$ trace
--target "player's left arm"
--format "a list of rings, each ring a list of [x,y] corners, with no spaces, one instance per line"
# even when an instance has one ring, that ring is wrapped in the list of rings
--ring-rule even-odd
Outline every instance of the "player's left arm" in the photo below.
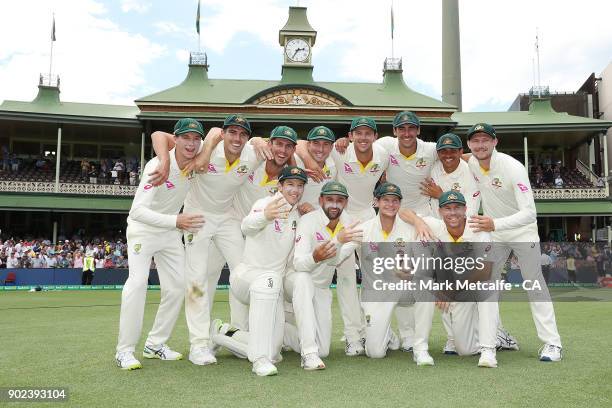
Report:
[[[527,171],[523,165],[516,165],[515,169],[511,169],[511,173],[512,187],[514,195],[519,211],[510,216],[494,219],[494,230],[499,231],[510,230],[518,228],[537,222],[537,213],[534,198]]]
[[[401,208],[398,214],[401,220],[411,225],[415,228],[418,239],[428,241],[434,239],[434,235],[431,229],[423,219],[416,214],[413,210],[406,208]]]

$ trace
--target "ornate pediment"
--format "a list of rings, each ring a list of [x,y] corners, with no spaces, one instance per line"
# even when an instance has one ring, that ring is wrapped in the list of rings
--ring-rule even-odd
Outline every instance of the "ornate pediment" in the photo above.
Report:
[[[304,88],[289,88],[285,89],[278,89],[258,96],[253,100],[253,104],[258,105],[302,106],[327,107],[336,107],[345,105],[342,100],[335,96],[320,90]]]

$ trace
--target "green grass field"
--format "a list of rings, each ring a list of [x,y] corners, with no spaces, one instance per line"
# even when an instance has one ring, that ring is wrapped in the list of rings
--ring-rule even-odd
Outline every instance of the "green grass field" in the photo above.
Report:
[[[506,327],[519,341],[521,352],[498,352],[499,369],[476,368],[477,357],[444,356],[441,351],[445,338],[439,316],[435,318],[430,344],[436,367],[416,367],[409,354],[398,351],[390,352],[386,359],[374,360],[363,357],[346,357],[340,340],[342,327],[338,306],[334,303],[334,331],[331,355],[326,360],[327,370],[307,373],[300,369],[298,354],[286,352],[277,377],[258,378],[250,372],[250,364],[223,351],[218,355],[219,365],[203,367],[195,366],[187,360],[172,362],[142,359],[144,369],[130,372],[119,370],[114,362],[120,299],[120,291],[62,291],[56,292],[0,292],[0,387],[69,387],[69,401],[62,406],[90,407],[267,406],[462,406],[477,407],[506,406],[537,407],[556,406],[611,406],[612,358],[608,346],[612,332],[612,304],[603,302],[556,303],[558,325],[564,341],[564,360],[560,363],[543,363],[536,360],[539,345],[527,303],[509,302],[501,304],[502,316]],[[181,317],[169,345],[188,355],[188,343],[185,319]],[[159,298],[159,291],[149,291],[144,330],[138,349],[142,349],[146,333],[151,326]],[[229,315],[226,291],[219,291],[212,315],[226,320]],[[49,403],[18,403],[13,406],[41,406]]]

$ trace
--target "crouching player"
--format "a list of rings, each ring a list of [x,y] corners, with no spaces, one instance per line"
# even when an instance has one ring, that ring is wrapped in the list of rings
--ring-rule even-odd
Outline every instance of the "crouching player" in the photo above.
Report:
[[[460,355],[474,355],[480,353],[479,367],[497,368],[496,348],[519,349],[512,337],[498,326],[498,294],[496,290],[470,291],[459,291],[456,286],[447,294],[455,301],[440,300],[435,303],[448,317],[456,351]],[[444,276],[438,276],[438,280],[447,280],[456,283],[460,281],[490,281],[492,262],[483,261],[492,254],[491,235],[486,232],[474,232],[466,226],[466,200],[459,191],[446,191],[439,198],[439,213],[442,220],[431,217],[424,218],[438,240],[444,244],[438,246],[437,257],[445,257],[450,253],[451,257],[466,256],[481,257],[483,267],[464,271],[457,268]],[[480,243],[475,246],[466,243]]]
[[[235,307],[245,308],[240,312],[248,316],[249,331],[235,329],[219,320],[213,321],[211,327],[211,340],[214,346],[223,346],[240,357],[247,357],[253,364],[252,371],[260,376],[277,375],[277,369],[273,363],[281,360],[280,352],[282,347],[284,326],[284,312],[282,294],[282,280],[293,251],[298,217],[297,204],[302,196],[307,177],[306,173],[301,168],[290,166],[283,169],[278,177],[279,189],[275,195],[256,201],[250,212],[242,221],[241,228],[246,238],[242,261],[230,275],[230,289],[236,300]]]
[[[293,268],[289,269],[284,281],[284,295],[289,307],[289,313],[286,313],[285,336],[285,344],[301,354],[301,366],[306,370],[317,370],[324,369],[325,365],[321,359],[328,356],[331,342],[332,316],[331,308],[333,295],[329,287],[332,281],[334,271],[340,260],[340,246],[350,241],[357,242],[361,241],[361,230],[355,228],[357,222],[350,224],[350,219],[343,211],[348,201],[348,193],[345,186],[335,181],[329,181],[321,189],[317,209],[303,216],[298,223]]]
[[[150,265],[153,257],[157,266],[161,287],[161,300],[153,326],[145,343],[143,357],[165,360],[180,360],[183,355],[172,350],[165,344],[170,336],[182,306],[185,291],[184,274],[184,249],[181,239],[181,230],[195,232],[203,226],[204,221],[202,215],[190,213],[179,213],[191,184],[191,176],[186,171],[186,166],[197,154],[202,140],[203,132],[202,124],[193,119],[186,118],[178,121],[174,129],[174,135],[176,146],[170,153],[170,171],[168,179],[162,185],[155,187],[143,176],[132,204],[128,217],[127,240],[130,260],[129,265],[129,275],[122,292],[119,334],[115,357],[117,365],[122,369],[131,370],[143,367],[134,356],[135,347],[141,335]],[[156,156],[145,165],[144,174],[151,175],[159,165],[160,161]],[[206,151],[209,158],[213,145],[207,143]]]

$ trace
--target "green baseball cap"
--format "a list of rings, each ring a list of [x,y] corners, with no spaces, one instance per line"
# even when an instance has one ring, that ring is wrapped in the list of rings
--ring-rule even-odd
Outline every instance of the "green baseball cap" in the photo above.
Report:
[[[350,130],[351,131],[360,126],[366,126],[372,129],[376,132],[377,132],[377,126],[375,120],[369,117],[357,117],[352,120]]]
[[[328,182],[322,187],[320,195],[322,196],[327,195],[338,195],[343,196],[349,198],[348,192],[345,186],[339,182],[333,181]]]
[[[204,137],[204,132],[202,124],[198,121],[194,119],[190,118],[182,118],[176,122],[173,133],[177,136],[186,133],[190,132],[194,132],[200,134],[200,136]]]
[[[334,132],[330,129],[324,126],[317,126],[310,130],[307,136],[307,141],[318,140],[322,140],[329,141],[333,143],[335,142],[335,136]]]
[[[238,114],[233,114],[226,117],[223,124],[223,130],[230,126],[237,126],[241,127],[247,131],[250,136],[252,132],[250,124],[247,119],[242,116]]]
[[[290,179],[294,179],[301,180],[305,183],[307,183],[307,176],[306,172],[302,169],[298,167],[294,166],[285,166],[281,172],[278,178],[279,183],[285,180]]]
[[[395,128],[405,124],[414,125],[420,128],[420,121],[417,115],[410,111],[402,111],[395,115],[393,122],[393,127]]]
[[[468,140],[476,133],[481,133],[479,132],[485,133],[489,135],[493,138],[496,138],[496,132],[493,126],[489,124],[485,123],[478,123],[474,125],[468,130],[467,135]]]
[[[456,203],[464,205],[466,205],[466,201],[462,193],[461,193],[457,191],[450,190],[452,191],[443,192],[440,197],[439,200],[439,206],[440,208],[447,204]]]
[[[289,140],[295,144],[297,144],[297,134],[295,130],[290,127],[286,126],[278,126],[273,129],[271,133],[270,140],[276,139],[277,138],[281,138]]]
[[[436,149],[437,151],[445,149],[462,149],[463,147],[462,142],[459,136],[453,133],[446,133],[439,138],[436,144]]]
[[[379,198],[385,195],[394,195],[400,198],[401,200],[403,197],[401,191],[401,189],[396,185],[395,184],[386,182],[381,184],[376,188],[374,192],[374,197]]]

